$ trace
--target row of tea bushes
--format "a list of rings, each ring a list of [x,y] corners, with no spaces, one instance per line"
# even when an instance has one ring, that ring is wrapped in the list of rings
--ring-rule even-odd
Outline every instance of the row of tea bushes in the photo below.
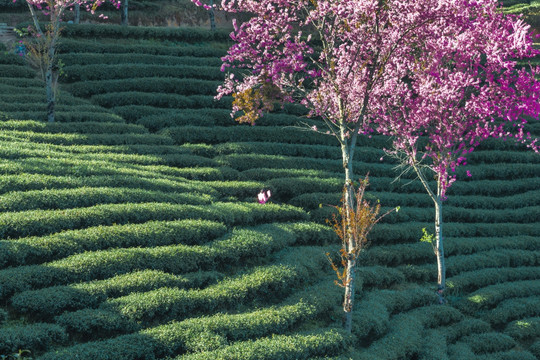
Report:
[[[97,80],[76,82],[70,86],[70,92],[74,95],[80,97],[89,97],[100,94],[109,94],[114,98],[115,95],[109,93],[128,92],[134,92],[132,96],[141,96],[137,92],[146,92],[164,94],[193,95],[197,94],[202,95],[210,95],[214,96],[216,93],[216,89],[222,82],[209,80],[179,78],[171,77],[165,81],[161,78],[151,77],[138,77],[129,79],[115,80]],[[117,103],[128,104],[130,103],[120,102],[121,99],[115,99]],[[104,98],[94,98],[98,102]],[[196,108],[199,106],[190,106]]]
[[[77,39],[64,38],[58,47],[60,54],[80,53],[101,54],[147,54],[152,55],[204,57],[202,58],[211,57],[218,58],[226,55],[226,49],[207,45],[188,45],[176,46],[161,44],[154,41],[140,42],[130,44],[114,43],[106,43],[94,41]]]
[[[112,248],[139,247],[148,247],[178,244],[192,245],[205,243],[225,234],[227,229],[223,224],[205,220],[195,220],[189,219],[177,221],[152,221],[139,224],[131,224],[91,227],[79,230],[69,230],[43,237],[22,238],[17,240],[0,240],[2,246],[0,250],[0,263],[2,267],[35,264],[59,259],[68,256],[86,251],[94,251]]]
[[[444,202],[444,209],[448,206],[453,207],[458,207],[470,209],[517,209],[529,206],[535,206],[540,200],[540,190],[529,190],[531,191],[518,192],[512,195],[496,197],[481,195],[474,195],[464,196],[457,194],[453,194]],[[434,207],[433,202],[427,193],[395,193],[370,191],[366,195],[367,200],[373,203],[378,201],[382,204],[388,207],[394,207],[399,206],[403,208],[408,207]],[[289,203],[293,205],[301,207],[308,210],[312,210],[318,208],[320,204],[337,204],[343,193],[310,192],[298,195],[290,199]]]
[[[540,284],[534,280],[523,280],[521,281],[509,281],[499,284],[490,285],[473,292],[460,302],[459,306],[464,312],[473,313],[477,311],[493,308],[503,301],[514,298],[519,298],[527,296],[540,295]]]
[[[540,245],[540,240],[532,236],[512,236],[483,238],[481,237],[466,237],[460,238],[452,237],[447,234],[445,240],[445,256],[451,256],[473,254],[478,252],[499,249],[532,250],[538,249]],[[388,266],[397,266],[407,264],[420,264],[433,261],[433,253],[432,248],[427,244],[419,241],[407,243],[381,246],[377,246],[367,249],[365,253],[361,255],[362,263],[368,265],[373,265],[378,264]],[[416,238],[421,238],[421,231],[417,230]],[[457,276],[465,276],[465,273]]]
[[[170,65],[197,64],[201,66],[207,66],[220,67],[222,63],[221,59],[217,56],[208,57],[188,56],[162,55],[139,53],[77,53],[73,52],[61,54],[59,57],[65,66],[78,65],[103,64],[103,65],[126,64],[136,63],[141,64],[163,64]],[[4,60],[0,57],[0,63]]]
[[[46,354],[41,359],[51,359],[60,360],[86,356],[96,360],[104,360],[113,357],[120,357],[125,360],[132,360],[144,358],[152,359],[156,357],[171,356],[179,353],[192,352],[212,349],[215,339],[230,339],[230,341],[239,341],[253,339],[291,330],[300,323],[314,319],[333,308],[334,300],[340,296],[330,280],[293,295],[278,307],[269,307],[236,314],[216,314],[211,316],[191,318],[183,321],[174,321],[168,324],[150,328],[131,334],[119,336],[111,339],[90,342],[73,346],[59,351]]]
[[[266,294],[273,294],[273,298],[279,298],[290,293],[309,279],[305,275],[317,273],[320,268],[327,265],[326,257],[320,252],[320,248],[311,248],[306,251],[312,255],[317,255],[311,261],[295,262],[281,260],[279,264],[256,267],[224,280],[201,290],[184,290],[176,288],[163,288],[143,293],[134,293],[121,297],[107,300],[96,310],[84,310],[71,313],[65,313],[56,319],[59,323],[68,328],[70,333],[78,333],[90,336],[88,323],[100,314],[109,314],[106,319],[102,319],[102,329],[92,329],[99,334],[110,327],[115,327],[116,332],[129,332],[138,327],[151,325],[156,318],[165,321],[184,318],[190,315],[212,313],[229,309],[237,309],[241,304],[246,305],[254,301],[258,303],[265,303],[272,300],[263,300]],[[307,250],[300,249],[292,252],[297,253]],[[118,318],[123,325],[116,325]]]
[[[192,95],[188,96],[175,94],[166,94],[158,92],[125,91],[127,92],[114,92],[92,96],[91,101],[105,108],[113,108],[119,104],[141,106],[150,106],[158,108],[176,108],[180,109],[191,108],[218,108],[229,109],[232,105],[232,97],[225,97],[218,101],[212,96],[208,95]]]
[[[148,134],[148,130],[141,126],[132,124],[101,122],[93,122],[49,123],[45,123],[38,121],[29,120],[25,121],[20,121],[12,120],[0,122],[0,131],[17,131],[24,132],[47,133],[67,133],[90,134]]]
[[[490,268],[467,272],[453,276],[447,280],[447,292],[451,294],[466,294],[485,287],[499,283],[511,282],[525,280],[532,280],[537,279],[540,274],[540,268],[533,266],[528,266],[524,267],[498,268]]]
[[[224,275],[215,271],[199,271],[182,275],[175,275],[156,270],[143,270],[116,276],[105,280],[98,280],[82,283],[60,286],[55,286],[38,290],[31,290],[20,293],[12,297],[11,301],[14,311],[21,313],[29,313],[34,318],[46,319],[61,314],[67,310],[71,311],[89,308],[95,308],[108,299],[124,296],[133,292],[146,292],[165,287],[171,287],[184,289],[201,288],[217,282],[223,279]]]
[[[140,77],[157,77],[192,78],[210,80],[223,80],[224,76],[222,72],[218,68],[210,66],[184,65],[159,65],[137,64],[128,64],[108,65],[93,64],[89,65],[77,65],[65,66],[62,81],[69,83],[82,81],[97,80],[126,79]]]
[[[35,210],[12,213],[5,213],[0,215],[0,235],[4,238],[16,238],[30,236],[41,236],[69,229],[80,229],[93,226],[132,223],[140,223],[155,220],[178,220],[196,218],[223,222],[227,225],[250,225],[265,222],[279,222],[299,220],[308,220],[308,216],[302,209],[287,205],[267,204],[263,207],[255,203],[237,203],[215,202],[210,205],[196,205],[161,203],[154,202],[135,204],[102,204],[90,207],[59,210]]]
[[[111,188],[107,187],[95,188],[80,187],[75,189],[63,189],[45,190],[21,192],[13,192],[0,196],[0,211],[7,212],[16,212],[32,210],[53,210],[95,206],[100,204],[160,202],[166,203],[198,205],[209,204],[213,197],[204,194],[178,193],[173,193],[125,188]]]

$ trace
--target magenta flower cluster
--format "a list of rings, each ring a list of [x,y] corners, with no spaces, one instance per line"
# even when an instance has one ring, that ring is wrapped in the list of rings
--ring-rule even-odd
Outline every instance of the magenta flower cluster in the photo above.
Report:
[[[523,130],[526,116],[537,118],[540,114],[540,83],[536,78],[540,73],[537,67],[519,68],[515,59],[527,59],[539,53],[533,49],[528,25],[519,17],[502,14],[498,0],[386,0],[222,0],[221,9],[230,13],[245,12],[254,15],[250,20],[236,26],[230,37],[235,41],[224,58],[222,70],[233,68],[245,72],[243,77],[229,76],[218,90],[218,97],[257,88],[268,82],[280,90],[280,101],[302,103],[308,107],[311,115],[323,118],[330,125],[346,122],[352,128],[360,122],[359,137],[377,133],[391,136],[394,145],[388,152],[404,154],[410,165],[421,165],[433,170],[441,188],[441,198],[456,179],[453,170],[466,164],[466,157],[486,138],[516,139],[538,152],[538,142]],[[426,145],[418,143],[421,138],[430,139]]]

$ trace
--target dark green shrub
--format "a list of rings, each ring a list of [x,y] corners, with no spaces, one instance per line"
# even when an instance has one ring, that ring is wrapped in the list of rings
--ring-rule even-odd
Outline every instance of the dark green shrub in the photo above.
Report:
[[[15,353],[20,349],[32,349],[33,351],[46,350],[54,344],[62,344],[67,342],[68,336],[65,331],[61,326],[55,324],[41,323],[35,323],[28,325],[19,325],[0,328],[0,354]]]
[[[507,268],[490,268],[462,273],[447,279],[447,292],[450,294],[463,294],[470,293],[484,287],[502,282],[509,282],[523,280],[533,280],[540,277],[540,267],[535,267],[525,266],[527,267]]]
[[[537,294],[536,296],[522,297],[518,297],[502,301],[497,307],[484,315],[483,318],[493,325],[501,325],[517,319],[521,319],[525,317],[535,317],[540,316],[540,298]],[[531,291],[527,295],[535,294],[536,292]]]
[[[464,337],[462,340],[470,346],[473,352],[479,354],[486,353],[490,353],[509,350],[517,345],[514,339],[504,334],[492,332],[486,332],[488,333],[476,334]]]
[[[513,321],[507,325],[504,331],[506,334],[519,341],[527,339],[532,339],[540,337],[540,317],[530,317],[517,320]]]
[[[36,75],[35,71],[28,67],[17,64],[16,65],[8,64],[0,64],[0,72],[3,77],[24,78],[33,79]]]
[[[5,310],[1,308],[0,309],[0,325],[2,325],[7,321],[8,317],[8,312]]]

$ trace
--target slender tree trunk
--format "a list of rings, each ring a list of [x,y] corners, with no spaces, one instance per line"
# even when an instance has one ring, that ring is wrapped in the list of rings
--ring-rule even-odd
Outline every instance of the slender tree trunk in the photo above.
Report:
[[[52,66],[49,66],[46,71],[45,78],[46,86],[47,108],[47,116],[48,122],[55,122],[55,107],[56,99],[54,85],[54,76]]]
[[[445,302],[444,298],[444,294],[446,278],[446,271],[444,253],[443,228],[442,205],[442,200],[440,194],[438,194],[435,203],[435,253],[437,260],[438,277],[437,284],[437,293],[439,297],[439,301],[441,304]]]
[[[80,22],[80,3],[76,2],[74,7],[75,11],[74,18],[74,24],[79,24]]]
[[[212,0],[210,0],[210,4],[211,8],[209,11],[209,15],[211,28],[211,31],[215,31],[216,26],[215,21],[215,16],[214,9],[213,4],[214,6],[214,1]]]
[[[33,19],[34,25],[36,29],[39,34],[43,35],[37,16],[33,7],[34,6],[27,2],[28,7],[30,11],[32,19]]]
[[[353,252],[356,247],[355,240],[349,226],[347,226],[347,241],[345,249],[347,253],[347,264],[345,290],[343,306],[344,313],[343,318],[343,326],[346,331],[351,332],[352,328],[352,316],[354,303],[356,272],[356,259]],[[353,175],[352,153],[350,144],[345,135],[346,129],[343,124],[340,129],[342,157],[345,174],[345,202],[346,218],[347,224],[351,224],[350,214],[350,210],[354,208],[354,190],[352,181]]]
[[[129,8],[128,0],[123,0],[121,8],[121,24],[124,26],[128,26],[128,6]]]
[[[439,303],[443,304],[445,302],[444,298],[444,294],[446,279],[446,271],[444,255],[443,221],[442,210],[442,186],[440,178],[437,179],[437,193],[433,192],[419,168],[413,165],[413,167],[424,187],[435,204],[435,243],[433,247],[437,260],[438,279],[437,282],[437,294],[439,297]]]

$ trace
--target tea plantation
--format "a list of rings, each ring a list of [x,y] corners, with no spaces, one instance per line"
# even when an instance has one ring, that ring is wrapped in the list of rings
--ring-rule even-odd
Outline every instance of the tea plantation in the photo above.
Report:
[[[458,170],[459,181],[451,187],[444,211],[448,278],[447,305],[436,305],[436,262],[430,245],[419,241],[424,227],[431,230],[434,212],[430,198],[413,178],[396,181],[395,163],[384,156],[385,137],[361,138],[355,164],[356,176],[370,173],[369,197],[380,200],[385,209],[400,205],[401,210],[388,216],[371,233],[370,248],[362,254],[352,335],[341,331],[341,289],[333,283],[335,275],[324,253],[338,251],[339,239],[325,223],[340,198],[343,179],[339,146],[334,138],[306,130],[320,121],[306,118],[304,109],[292,105],[262,118],[257,126],[237,125],[230,116],[231,99],[214,100],[215,89],[223,79],[219,58],[228,48],[228,33],[159,28],[80,25],[66,27],[61,45],[62,72],[56,123],[45,123],[44,87],[20,56],[0,54],[0,354],[12,354],[23,348],[31,351],[34,359],[48,360],[235,359],[313,359],[532,360],[540,358],[540,156],[508,141],[487,141],[470,158],[466,169]],[[255,197],[262,188],[273,191],[269,203],[259,204]],[[539,137],[540,124],[533,122],[527,129]]]

